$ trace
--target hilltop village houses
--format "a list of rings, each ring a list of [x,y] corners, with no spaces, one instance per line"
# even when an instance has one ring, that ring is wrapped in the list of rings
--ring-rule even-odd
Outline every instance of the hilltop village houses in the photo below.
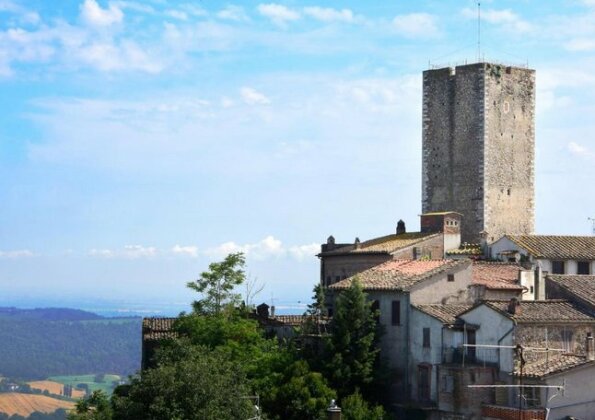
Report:
[[[422,210],[417,231],[409,232],[401,219],[391,233],[375,238],[339,244],[332,235],[320,246],[320,284],[326,288],[328,312],[332,322],[334,299],[357,278],[370,299],[386,332],[380,342],[381,354],[391,369],[391,395],[395,407],[418,407],[431,419],[595,419],[595,349],[592,337],[595,330],[595,237],[540,235],[534,233],[534,144],[535,70],[482,62],[450,68],[429,69],[423,73],[422,158]],[[261,315],[271,330],[287,336],[289,327],[300,324],[300,316],[278,317],[261,307]],[[148,319],[143,326],[144,349],[169,332],[165,322]]]

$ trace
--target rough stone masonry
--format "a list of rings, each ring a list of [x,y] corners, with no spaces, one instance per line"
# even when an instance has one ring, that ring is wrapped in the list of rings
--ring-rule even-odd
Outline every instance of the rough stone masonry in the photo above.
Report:
[[[423,79],[422,209],[424,213],[438,211],[455,211],[462,214],[462,241],[479,243],[482,233],[489,243],[506,234],[532,234],[534,229],[534,141],[535,70],[488,63],[476,63],[468,65],[424,71]]]

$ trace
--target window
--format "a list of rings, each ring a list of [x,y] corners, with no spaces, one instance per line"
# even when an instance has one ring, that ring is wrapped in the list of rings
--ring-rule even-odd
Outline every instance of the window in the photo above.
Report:
[[[574,351],[573,338],[573,334],[572,330],[562,330],[561,333],[562,348],[567,352],[572,352]]]
[[[447,277],[447,281],[449,282],[453,282],[455,281],[455,277],[454,274],[448,274]]]
[[[564,274],[565,272],[565,262],[563,261],[552,261],[552,274]]]
[[[585,275],[589,275],[590,273],[590,261],[578,261],[577,264],[577,274]]]
[[[444,375],[446,376],[442,376],[442,381],[441,388],[442,392],[448,393],[452,393],[454,388],[454,379],[452,375]]]
[[[418,365],[418,396],[420,401],[426,401],[430,400],[431,375],[431,365],[424,365]]]
[[[423,328],[423,348],[430,348],[430,328]]]
[[[380,305],[378,300],[374,300],[372,303],[371,308],[373,315],[374,313],[374,318],[377,324],[378,323],[380,322]]]
[[[392,325],[400,325],[400,301],[392,301],[392,310],[391,317]]]

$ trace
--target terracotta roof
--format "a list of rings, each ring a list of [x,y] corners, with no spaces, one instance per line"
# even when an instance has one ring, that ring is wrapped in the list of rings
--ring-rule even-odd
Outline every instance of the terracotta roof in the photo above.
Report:
[[[429,238],[440,235],[440,233],[431,232],[427,233],[415,232],[413,233],[404,233],[398,235],[394,234],[380,237],[361,242],[357,248],[354,244],[339,247],[330,251],[323,252],[318,255],[350,254],[354,253],[358,254],[373,253],[381,253],[388,254],[410,246],[412,246]]]
[[[565,236],[543,235],[506,235],[506,237],[519,246],[525,249],[536,258],[561,259],[595,260],[595,236]]]
[[[544,358],[536,361],[527,363],[523,369],[523,377],[536,378],[540,379],[549,375],[560,373],[576,367],[588,364],[595,366],[595,361],[590,361],[584,356],[579,356],[572,354],[551,353],[548,358]],[[515,371],[515,375],[519,375],[520,372]]]
[[[595,318],[572,303],[564,300],[519,301],[520,305],[520,313],[513,315],[508,312],[509,301],[498,301],[493,300],[482,302],[487,306],[520,323],[571,323],[582,322],[595,323]]]
[[[176,318],[159,318],[153,317],[151,318],[143,318],[142,327],[143,340],[155,340],[170,339],[177,338],[177,333],[173,329],[174,322],[178,319]]]
[[[472,307],[472,305],[450,304],[429,304],[427,305],[414,305],[414,307],[420,311],[425,313],[433,317],[446,324],[454,324],[458,315],[466,311]]]
[[[454,269],[462,268],[471,264],[469,260],[464,259],[462,260],[392,260],[371,268],[353,276],[329,286],[330,289],[347,289],[355,278],[359,280],[362,286],[366,290],[400,290],[407,291],[414,285],[436,274]]]
[[[259,316],[255,314],[255,319],[259,322],[264,325],[277,326],[297,326],[301,325],[304,320],[304,315],[282,315],[270,316],[266,318]]]
[[[479,261],[474,261],[472,279],[473,284],[483,285],[489,289],[503,289],[522,290],[523,288],[518,281],[519,272],[522,268],[519,264]]]
[[[589,275],[548,275],[547,278],[557,284],[560,288],[564,289],[567,293],[574,295],[579,299],[595,308],[595,276]]]

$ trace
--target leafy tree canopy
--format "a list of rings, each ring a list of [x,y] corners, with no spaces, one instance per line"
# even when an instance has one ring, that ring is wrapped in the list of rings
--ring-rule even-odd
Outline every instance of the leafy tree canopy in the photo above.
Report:
[[[193,308],[195,313],[209,315],[219,315],[225,306],[231,306],[238,305],[241,298],[239,294],[234,293],[234,289],[245,281],[245,257],[243,253],[231,253],[221,262],[210,263],[208,271],[203,272],[197,280],[187,283],[188,287],[201,294],[202,298],[193,302]]]

